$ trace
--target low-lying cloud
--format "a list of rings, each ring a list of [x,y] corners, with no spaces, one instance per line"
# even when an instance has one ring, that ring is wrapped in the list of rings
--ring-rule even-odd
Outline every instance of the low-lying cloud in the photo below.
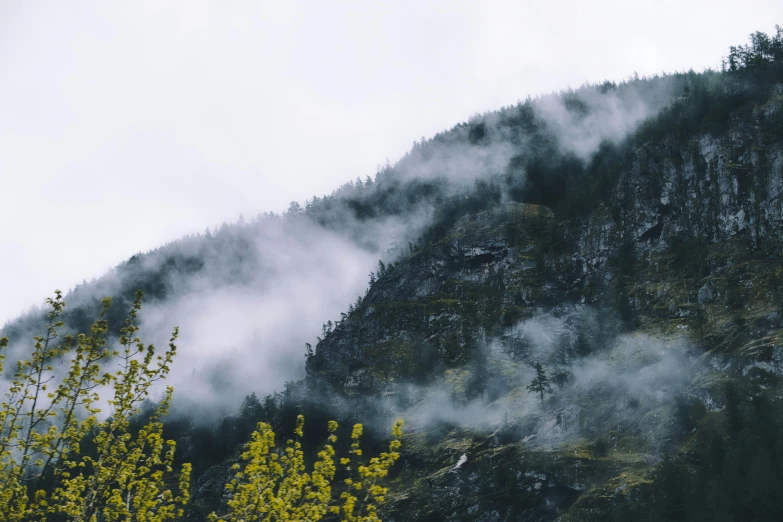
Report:
[[[501,428],[513,429],[517,437],[535,444],[551,446],[583,440],[602,439],[614,444],[623,437],[636,437],[644,442],[645,450],[654,453],[671,435],[676,401],[692,393],[693,379],[709,370],[695,355],[687,341],[679,338],[665,339],[643,334],[623,334],[613,339],[607,347],[585,357],[570,356],[564,361],[558,354],[564,336],[576,337],[573,319],[589,317],[583,309],[559,317],[543,314],[518,324],[513,331],[531,343],[530,351],[520,359],[503,352],[499,341],[489,341],[484,371],[490,378],[483,383],[484,391],[469,400],[465,398],[466,384],[476,377],[475,365],[447,372],[437,383],[426,387],[402,385],[383,401],[380,411],[405,418],[413,430],[445,424],[483,430],[490,434]],[[535,376],[534,363],[541,363],[551,382],[552,392],[543,396],[526,389]],[[562,383],[556,384],[556,374],[567,376]]]
[[[501,178],[513,157],[526,154],[526,136],[512,136],[496,114],[486,114],[416,147],[393,168],[396,183],[439,182],[439,192],[411,203],[404,192],[384,193],[384,197],[401,199],[386,206],[403,210],[361,218],[344,202],[358,195],[371,202],[379,183],[359,183],[340,190],[312,216],[304,209],[226,227],[210,235],[186,238],[143,256],[69,295],[69,309],[94,302],[95,298],[129,289],[135,283],[128,273],[160,274],[160,284],[166,287],[165,298],[146,302],[141,315],[143,339],[164,347],[173,326],[180,326],[179,351],[170,380],[176,389],[175,403],[214,414],[235,410],[245,393],[265,394],[282,388],[285,382],[304,376],[304,343],[314,344],[324,322],[337,320],[353,301],[367,290],[369,272],[375,270],[379,257],[391,262],[431,224],[436,197],[457,195],[477,181]],[[667,79],[643,92],[628,84],[610,90],[588,87],[564,94],[543,97],[533,101],[534,112],[565,150],[587,159],[604,140],[620,141],[669,99],[673,83]],[[519,333],[529,337],[537,358],[556,344],[559,333],[556,319],[541,317],[518,327]],[[597,360],[572,369],[577,377],[569,387],[587,386],[585,376],[600,373],[603,363]],[[440,416],[446,415],[442,391],[426,391],[421,410],[429,410],[431,403]],[[525,411],[535,405],[523,391],[516,406]],[[530,368],[517,365],[520,383],[530,379]],[[453,418],[474,416],[469,407],[463,404]],[[474,414],[493,411],[482,406]],[[481,133],[470,135],[471,130],[481,127]],[[318,217],[327,218],[328,224],[318,223]],[[25,353],[22,344],[13,353]],[[654,370],[637,368],[641,373]]]

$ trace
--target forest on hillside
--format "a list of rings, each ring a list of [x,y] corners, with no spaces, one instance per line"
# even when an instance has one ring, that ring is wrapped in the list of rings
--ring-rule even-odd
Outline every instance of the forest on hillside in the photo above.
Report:
[[[783,198],[783,29],[773,34],[754,33],[748,43],[730,48],[721,71],[685,72],[605,83],[534,98],[471,119],[415,145],[399,162],[290,209],[218,227],[132,257],[102,277],[83,284],[1,327],[6,397],[0,408],[0,511],[7,520],[774,520],[783,518],[783,430],[782,388]]]

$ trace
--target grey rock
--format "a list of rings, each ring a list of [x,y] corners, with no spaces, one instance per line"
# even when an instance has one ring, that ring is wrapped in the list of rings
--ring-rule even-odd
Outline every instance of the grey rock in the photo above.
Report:
[[[699,304],[703,304],[712,300],[713,298],[713,291],[709,284],[705,284],[699,289],[698,294],[698,300]]]

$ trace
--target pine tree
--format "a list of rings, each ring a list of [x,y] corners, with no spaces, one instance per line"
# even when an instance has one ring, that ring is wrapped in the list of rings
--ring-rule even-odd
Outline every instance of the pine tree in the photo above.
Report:
[[[536,372],[536,376],[526,388],[532,393],[539,393],[543,406],[544,396],[544,392],[551,393],[551,388],[550,381],[544,369],[540,363],[536,363],[535,368]]]
[[[593,350],[592,346],[584,330],[580,330],[575,340],[573,350],[576,356],[581,357],[585,357],[591,354]]]
[[[702,304],[697,302],[695,312],[695,319],[696,327],[700,336],[704,337],[704,328],[707,324],[708,320],[707,315],[705,308]]]

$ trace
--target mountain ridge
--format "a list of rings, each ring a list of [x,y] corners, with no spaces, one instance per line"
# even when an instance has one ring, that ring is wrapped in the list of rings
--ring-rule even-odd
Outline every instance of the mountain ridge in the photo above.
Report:
[[[763,454],[773,463],[749,483],[760,492],[773,488],[775,469],[783,470],[783,447],[768,438],[783,431],[770,412],[783,411],[777,392],[783,372],[783,272],[779,267],[783,233],[783,76],[780,32],[766,48],[758,37],[748,47],[732,48],[727,71],[679,74],[618,85],[607,83],[523,103],[481,116],[417,145],[399,163],[381,168],[374,179],[347,184],[333,194],[291,207],[286,214],[221,228],[216,233],[182,241],[123,263],[111,276],[73,292],[67,327],[82,330],[103,292],[117,296],[115,323],[127,308],[129,292],[142,287],[159,318],[146,321],[150,328],[174,316],[165,304],[194,301],[192,325],[227,306],[224,325],[244,331],[227,345],[250,347],[208,360],[212,367],[194,373],[201,395],[182,382],[191,401],[215,399],[214,418],[190,418],[185,401],[165,428],[181,444],[178,459],[193,461],[196,481],[188,519],[199,520],[222,502],[220,485],[250,428],[260,419],[272,422],[278,432],[289,433],[296,412],[317,424],[326,417],[367,422],[372,446],[381,446],[386,424],[395,414],[411,418],[400,467],[394,473],[388,520],[604,520],[731,519],[740,507],[763,518],[781,507],[759,503],[756,492],[717,501],[762,466]],[[302,346],[307,338],[298,322],[280,322],[281,336],[263,337],[254,326],[290,293],[295,312],[326,293],[335,297],[309,315],[332,314],[316,343],[265,373],[270,357]],[[3,332],[18,346],[37,320],[31,315],[3,326]],[[539,363],[552,381],[551,393],[532,394],[525,388]],[[273,392],[262,401],[248,394],[237,415],[224,406],[252,391]],[[296,369],[264,390],[252,389],[285,367]],[[258,299],[232,308],[230,302],[244,292]],[[324,436],[316,428],[305,446],[314,449]],[[689,500],[670,490],[669,483],[696,494]],[[220,372],[244,376],[240,387]],[[225,346],[227,342],[208,337],[203,344]],[[278,351],[261,350],[278,341]],[[340,266],[356,261],[336,277]]]

